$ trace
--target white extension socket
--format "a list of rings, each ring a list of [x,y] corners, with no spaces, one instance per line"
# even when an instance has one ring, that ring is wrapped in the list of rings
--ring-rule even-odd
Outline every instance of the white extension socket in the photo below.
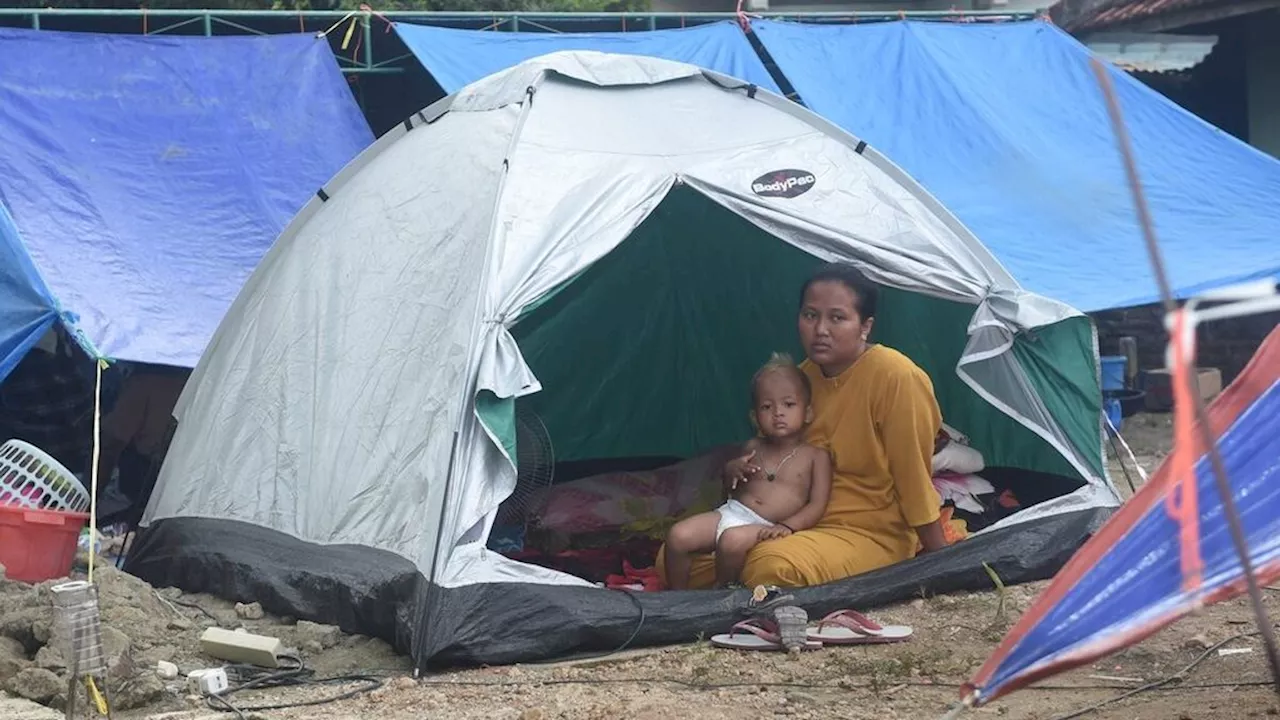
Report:
[[[219,695],[229,688],[228,677],[224,668],[210,668],[192,671],[187,676],[189,689],[194,692],[199,692],[202,696]]]

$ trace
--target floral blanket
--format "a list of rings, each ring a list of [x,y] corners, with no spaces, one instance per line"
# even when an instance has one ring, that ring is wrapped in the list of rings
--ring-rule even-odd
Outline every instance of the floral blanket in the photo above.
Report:
[[[532,499],[528,515],[532,527],[573,535],[604,531],[622,530],[660,538],[674,522],[689,515],[714,509],[721,501],[722,493],[719,475],[722,468],[738,449],[738,445],[725,445],[681,463],[651,471],[607,473],[553,486],[540,492]]]
[[[618,532],[661,539],[675,522],[694,514],[715,509],[723,500],[720,470],[739,450],[739,445],[725,445],[683,462],[656,470],[606,473],[546,488],[532,498],[528,515],[530,528],[570,536],[601,532]],[[934,484],[943,498],[955,502],[954,487],[958,480],[977,481],[983,487],[964,485],[965,496],[992,492],[990,484],[976,477],[960,478],[948,472],[935,472]],[[942,512],[944,533],[949,545],[968,536],[966,521],[952,517],[953,508],[948,505]]]

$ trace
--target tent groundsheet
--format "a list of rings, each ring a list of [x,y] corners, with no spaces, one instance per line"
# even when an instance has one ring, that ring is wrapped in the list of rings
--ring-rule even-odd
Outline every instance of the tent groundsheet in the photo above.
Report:
[[[13,227],[0,220],[1,251],[12,259],[0,288],[0,375],[4,374],[38,336],[37,326],[60,312],[92,352],[108,358],[193,367],[233,298],[279,232],[317,189],[373,139],[325,40],[311,35],[209,38],[107,35],[0,29],[0,205],[7,209]],[[44,304],[44,318],[36,321],[32,304]]]
[[[1052,25],[1043,21],[984,24],[901,22],[819,26],[754,19],[751,28],[806,105],[848,131],[866,139],[914,177],[966,224],[1028,290],[1063,301],[1086,312],[1155,302],[1156,285],[1147,260],[1114,137],[1086,47]],[[1241,281],[1280,275],[1280,162],[1197,118],[1123,71],[1111,68],[1174,288],[1180,297]]]
[[[736,22],[724,21],[690,28],[630,32],[579,33],[494,32],[456,29],[401,23],[395,25],[399,36],[447,94],[454,93],[466,85],[540,55],[567,50],[591,50],[603,52],[649,56],[691,64],[749,82],[776,92],[778,87]]]
[[[253,524],[201,518],[177,518],[156,522],[136,540],[125,569],[157,587],[176,587],[242,601],[259,601],[269,613],[337,625],[347,632],[378,636],[415,658],[420,668],[515,664],[621,648],[695,642],[710,629],[725,629],[741,618],[736,609],[748,601],[750,591],[697,591],[645,593],[523,582],[497,582],[445,587],[432,583],[404,557],[368,547],[319,545]],[[815,616],[850,607],[869,609],[933,594],[992,589],[985,563],[1008,585],[1049,579],[1105,520],[1108,512],[1096,509],[1058,515],[1036,523],[1026,523],[979,535],[937,553],[835,583],[793,590],[797,602]]]
[[[665,593],[639,597],[594,588],[587,580],[492,553],[486,543],[500,504],[517,486],[516,401],[525,400],[545,420],[560,460],[685,456],[746,436],[746,389],[760,361],[795,342],[795,297],[808,271],[822,261],[852,262],[885,289],[876,332],[928,368],[945,411],[994,464],[1066,478],[1067,490],[942,553],[802,594],[815,612],[860,596],[869,603],[903,599],[923,586],[945,589],[988,583],[981,561],[1004,563],[1010,579],[1050,574],[1118,499],[1103,467],[1096,344],[1089,319],[1064,304],[1025,291],[961,223],[874,148],[776,94],[714,72],[656,58],[578,51],[549,54],[476,82],[408,119],[326,183],[275,243],[227,313],[175,409],[179,425],[144,521],[150,528],[130,557],[130,570],[154,582],[197,586],[261,600],[267,607],[391,634],[424,666],[439,662],[507,662],[620,644],[633,630],[639,643],[671,642],[722,626],[733,610],[730,593]],[[364,568],[389,552],[404,563]]]

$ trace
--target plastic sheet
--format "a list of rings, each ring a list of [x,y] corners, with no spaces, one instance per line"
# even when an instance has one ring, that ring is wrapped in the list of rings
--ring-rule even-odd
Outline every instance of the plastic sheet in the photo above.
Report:
[[[1155,302],[1156,290],[1110,122],[1090,64],[1090,50],[1045,21],[980,24],[904,22],[845,25],[811,25],[755,20],[751,27],[806,105],[878,149],[924,185],[980,239],[1027,289],[1087,312]],[[1244,280],[1280,276],[1280,205],[1280,162],[1209,125],[1119,69],[1112,70],[1174,289],[1182,297]]]
[[[286,224],[319,187],[373,139],[325,40],[311,35],[218,38],[106,35],[0,29],[0,202],[14,219],[12,229],[0,218],[0,251],[11,258],[0,275],[0,374],[15,352],[24,352],[62,309],[102,355],[118,359],[192,367],[250,272]]]

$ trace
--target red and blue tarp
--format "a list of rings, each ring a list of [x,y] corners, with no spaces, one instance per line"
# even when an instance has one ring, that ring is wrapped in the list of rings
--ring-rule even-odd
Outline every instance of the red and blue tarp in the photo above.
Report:
[[[1180,484],[1177,463],[1167,459],[1148,482],[1068,562],[970,682],[971,699],[980,705],[1040,679],[1090,662],[1139,641],[1199,607],[1232,598],[1245,591],[1245,577],[1231,537],[1209,459],[1196,431],[1192,437],[1197,514],[1193,542],[1198,540],[1200,582],[1185,583],[1181,537],[1184,527],[1170,510],[1168,495]],[[1259,585],[1280,578],[1280,329],[1276,327],[1243,372],[1208,408],[1208,420],[1227,472],[1235,504],[1241,516],[1250,557]]]

